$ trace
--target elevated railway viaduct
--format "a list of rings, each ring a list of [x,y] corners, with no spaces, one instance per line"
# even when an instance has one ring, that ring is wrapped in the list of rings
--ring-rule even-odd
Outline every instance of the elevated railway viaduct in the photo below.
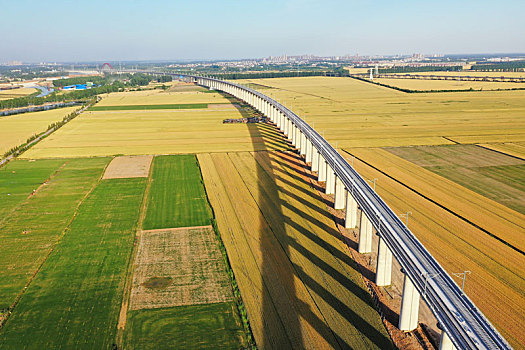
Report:
[[[270,119],[284,134],[305,158],[306,162],[311,164],[312,171],[317,173],[318,180],[326,182],[326,193],[334,195],[334,207],[345,211],[345,226],[350,229],[359,226],[358,252],[364,253],[372,252],[372,237],[374,229],[379,236],[377,266],[375,281],[378,286],[388,286],[391,282],[392,264],[394,257],[402,268],[404,279],[401,308],[398,327],[403,331],[412,331],[417,327],[420,298],[426,303],[438,321],[442,331],[440,346],[441,350],[462,349],[512,349],[507,342],[469,298],[463,292],[444,269],[400,219],[341,155],[316,131],[307,123],[292,111],[277,101],[253,89],[231,82],[208,77],[189,75],[172,74],[174,78],[192,81],[202,86],[222,91],[242,100],[252,106]],[[151,71],[142,71],[142,73],[159,74],[167,74]]]

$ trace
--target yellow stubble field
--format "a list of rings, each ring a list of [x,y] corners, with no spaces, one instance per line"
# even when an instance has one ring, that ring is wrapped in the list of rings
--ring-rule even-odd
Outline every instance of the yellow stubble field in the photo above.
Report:
[[[409,94],[349,78],[319,77],[303,77],[296,78],[254,79],[245,81],[273,87],[273,89],[265,89],[264,93],[277,99],[303,117],[330,142],[339,148],[360,147],[392,147],[401,146],[451,144],[455,141],[468,143],[525,142],[525,91],[493,91],[449,93],[427,93]]]
[[[288,348],[293,346],[300,348],[391,348],[392,345],[377,313],[374,309],[361,277],[344,244],[332,218],[315,190],[297,174],[297,157],[291,154],[281,152],[227,153],[198,154],[208,195],[216,216],[219,229],[226,248],[250,318],[250,323],[259,348]]]
[[[33,93],[39,91],[35,88],[17,88],[19,89],[0,90],[0,100],[4,100],[14,98],[22,97],[27,96]]]
[[[149,91],[115,93],[103,98],[98,106],[112,106],[207,103],[209,108],[195,109],[168,109],[87,111],[54,133],[24,154],[24,158],[82,157],[91,156],[157,154],[166,154],[260,150],[266,148],[265,143],[277,149],[285,147],[282,141],[276,141],[269,132],[261,131],[252,124],[223,124],[224,119],[243,117],[244,109],[232,104],[218,93],[205,93],[198,91],[187,91],[167,93],[155,90]]]
[[[0,117],[0,154],[4,153],[10,149],[23,143],[31,136],[45,131],[50,124],[61,120],[67,115],[79,107],[66,107],[68,108],[63,108],[45,111],[26,113],[3,117]]]
[[[470,270],[465,287],[466,293],[504,336],[514,347],[525,341],[522,325],[525,321],[525,297],[523,293],[525,270],[525,259],[522,254],[490,236],[476,227],[429,200],[429,198],[446,207],[457,210],[476,223],[499,226],[499,232],[502,237],[513,240],[514,244],[523,247],[523,232],[524,216],[452,182],[431,173],[381,149],[353,149],[352,152],[383,172],[379,171],[357,159],[352,160],[348,154],[342,153],[365,179],[376,179],[376,191],[396,213],[401,214],[411,210],[409,228],[431,253],[450,274]],[[462,281],[456,279],[460,286]]]
[[[374,82],[405,89],[425,91],[428,90],[487,90],[510,89],[514,89],[525,88],[525,83],[503,82],[493,82],[457,80],[434,80],[412,79],[374,78]],[[450,72],[450,76],[457,76],[454,72]]]

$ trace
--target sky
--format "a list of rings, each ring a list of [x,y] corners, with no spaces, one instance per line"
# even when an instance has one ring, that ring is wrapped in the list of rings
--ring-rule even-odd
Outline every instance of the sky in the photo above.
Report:
[[[225,59],[258,58],[272,56],[310,54],[325,56],[346,55],[387,55],[421,53],[426,54],[525,53],[525,0],[474,1],[452,0],[387,1],[375,0],[290,0],[286,1],[212,0],[104,0],[75,1],[55,0],[0,0],[0,61],[47,62],[152,60]]]

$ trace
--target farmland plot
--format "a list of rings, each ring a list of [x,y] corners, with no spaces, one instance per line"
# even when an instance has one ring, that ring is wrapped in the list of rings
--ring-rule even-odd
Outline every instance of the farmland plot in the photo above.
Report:
[[[146,216],[143,225],[144,230],[167,228],[199,226],[210,225],[212,215],[207,202],[198,165],[194,155],[178,155],[174,156],[158,156],[154,158],[153,165],[152,181],[148,196]]]
[[[25,160],[15,160],[0,168],[0,221],[4,221],[8,214],[18,205],[26,199],[58,170],[63,165],[67,163],[64,159],[58,160],[43,160],[32,162]]]
[[[94,159],[86,160],[64,159],[60,161],[40,161],[35,162],[17,161],[11,163],[0,171],[0,177],[5,179],[5,175],[17,174],[16,178],[11,178],[6,184],[8,189],[12,189],[15,196],[20,197],[15,202],[11,202],[9,208],[2,206],[4,213],[0,223],[0,310],[12,305],[16,297],[23,289],[70,223],[78,206],[89,191],[96,185],[102,174],[103,170],[109,159]],[[44,181],[46,176],[51,177],[45,184],[38,186],[35,182]],[[51,170],[55,170],[55,174],[50,174]],[[36,189],[34,194],[30,188]],[[10,211],[5,209],[16,209]]]
[[[78,108],[79,107],[66,107],[52,110],[19,114],[4,117],[0,117],[0,156],[13,147],[23,144],[31,136],[45,131],[50,124],[61,120],[66,116]]]
[[[264,348],[302,347],[361,348],[387,348],[392,346],[378,315],[372,306],[370,298],[363,285],[361,276],[355,269],[332,219],[314,190],[297,175],[294,157],[289,154],[258,152],[254,154],[244,153],[198,155],[205,183],[231,263],[247,308],[257,345]]]
[[[360,149],[348,149],[349,153],[354,155],[391,176],[431,200],[439,204],[483,229],[520,250],[525,250],[522,234],[525,226],[525,216],[522,214],[437,174],[423,167],[417,165],[395,155],[383,149]],[[414,148],[410,148],[411,152],[416,152]],[[491,191],[498,191],[496,187]]]
[[[156,349],[160,347],[183,349],[208,348],[233,348],[246,347],[248,342],[237,307],[233,298],[232,286],[226,270],[226,263],[220,250],[214,229],[210,226],[213,216],[206,197],[198,164],[194,155],[175,155],[171,156],[159,156],[154,159],[151,183],[148,192],[143,228],[149,228],[138,233],[138,246],[134,263],[129,304],[125,317],[126,321],[123,337],[125,347],[131,349]]]
[[[31,284],[0,333],[0,344],[7,349],[16,349],[30,347],[41,349],[79,348],[110,349],[114,341],[127,263],[133,243],[133,233],[136,227],[146,181],[142,179],[117,179],[102,181],[79,208],[79,212],[70,227]]]
[[[228,277],[224,272],[225,268],[222,256],[217,246],[215,235],[211,226],[197,228],[186,228],[143,231],[139,234],[138,252],[136,257],[130,306],[132,310],[170,307],[175,306],[216,303],[230,301],[232,297]]]
[[[486,197],[504,205],[525,215],[525,160],[521,160],[472,145],[449,145],[451,146],[427,147],[423,146],[415,147],[386,149],[391,153],[442,176]],[[520,229],[525,229],[525,218],[523,216]]]
[[[522,254],[485,233],[473,225],[444,208],[472,208],[472,214],[469,218],[477,222],[488,215],[484,210],[488,210],[503,216],[508,220],[495,219],[497,224],[508,223],[513,217],[507,215],[514,213],[514,218],[522,215],[487,199],[435,174],[428,175],[429,171],[395,156],[384,150],[369,150],[359,149],[357,154],[354,148],[353,152],[383,171],[381,172],[354,158],[354,168],[366,179],[377,178],[376,191],[396,213],[401,214],[411,210],[409,228],[445,269],[450,273],[461,272],[465,270],[471,271],[466,280],[465,292],[513,346],[517,346],[524,341],[521,325],[525,322],[525,298],[523,294],[525,260]],[[437,205],[428,199],[439,200],[445,198],[444,207]],[[455,281],[460,284],[460,280]]]
[[[133,282],[125,339],[126,349],[156,349],[163,347],[182,349],[209,348],[237,348],[246,343],[233,298],[230,282],[225,271],[225,263],[217,245],[215,234],[211,226],[197,228],[185,228],[144,231],[140,232],[138,251],[134,266]]]
[[[464,143],[525,142],[525,119],[521,117],[525,114],[525,91],[494,91],[408,94],[349,78],[311,77],[297,78],[255,79],[242,81],[273,87],[263,90],[265,94],[277,98],[302,116],[331,142],[340,148],[369,147],[397,147],[401,146],[450,144],[454,141]]]

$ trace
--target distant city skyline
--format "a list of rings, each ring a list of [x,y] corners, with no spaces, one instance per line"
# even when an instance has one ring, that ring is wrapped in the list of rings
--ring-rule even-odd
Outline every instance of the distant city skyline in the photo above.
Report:
[[[61,0],[46,2],[27,0],[10,1],[0,0],[2,11],[0,61],[42,62],[164,60],[208,60],[261,58],[270,56],[295,55],[336,56],[350,55],[443,54],[463,54],[518,53],[525,52],[525,22],[520,18],[525,9],[525,1],[504,0],[497,3],[486,1],[404,1],[400,2],[376,1],[333,1],[303,0],[244,2],[238,0],[186,2],[136,0],[132,1],[103,1],[77,2]]]

